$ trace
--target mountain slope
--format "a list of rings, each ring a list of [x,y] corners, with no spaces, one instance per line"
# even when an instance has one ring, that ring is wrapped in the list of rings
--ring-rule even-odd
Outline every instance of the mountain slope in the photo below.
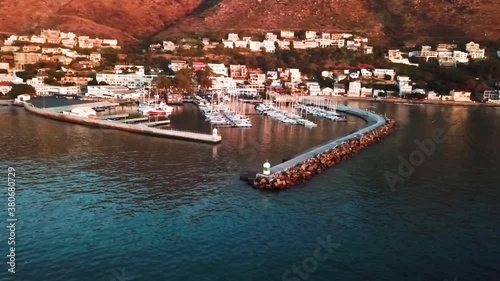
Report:
[[[127,41],[149,37],[155,34],[160,38],[171,32],[186,31],[217,31],[244,30],[263,31],[285,29],[311,29],[333,31],[356,31],[379,39],[442,38],[500,39],[500,1],[496,0],[312,0],[308,1],[290,0],[104,0],[97,1],[83,0],[20,0],[14,1],[0,0],[0,32],[19,32],[41,28],[59,28],[66,31],[72,30],[79,33],[103,37],[113,37]]]

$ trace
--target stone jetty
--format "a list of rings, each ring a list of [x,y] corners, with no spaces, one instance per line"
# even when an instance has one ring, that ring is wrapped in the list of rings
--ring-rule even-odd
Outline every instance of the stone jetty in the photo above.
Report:
[[[257,174],[250,184],[257,189],[273,190],[282,190],[290,188],[294,184],[305,182],[314,176],[321,173],[330,167],[341,162],[342,160],[350,158],[364,148],[378,142],[393,131],[396,127],[396,122],[371,112],[342,106],[336,110],[359,116],[368,122],[368,126],[362,129],[340,138],[320,147],[313,149],[283,163],[271,168],[271,174],[267,175]]]

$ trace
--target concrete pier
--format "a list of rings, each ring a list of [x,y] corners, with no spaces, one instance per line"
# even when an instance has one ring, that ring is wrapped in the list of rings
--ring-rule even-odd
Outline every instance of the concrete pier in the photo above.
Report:
[[[109,120],[104,120],[85,118],[67,114],[63,114],[56,111],[37,108],[29,103],[25,103],[24,106],[27,111],[40,116],[55,120],[84,125],[101,128],[114,129],[134,133],[153,136],[160,137],[184,140],[214,144],[220,143],[222,139],[220,135],[215,136],[212,134],[206,134],[173,130],[167,130],[147,127],[142,125],[130,124]]]
[[[85,107],[86,108],[105,107],[117,106],[120,104],[118,103],[113,103],[105,101],[103,102],[99,102],[87,103],[68,105],[69,106],[54,107],[46,108],[46,110],[48,110],[58,112],[67,111],[71,111],[72,109]]]
[[[146,121],[150,119],[147,117],[138,117],[140,118],[136,118],[120,120],[117,122],[128,123],[133,123],[142,121]]]
[[[357,116],[367,121],[368,125],[366,127],[334,140],[328,143],[309,150],[295,157],[275,166],[271,167],[270,175],[257,174],[252,183],[254,187],[261,189],[279,190],[288,188],[295,183],[309,179],[312,175],[320,173],[325,169],[333,165],[357,152],[361,149],[378,141],[384,136],[391,132],[395,127],[395,122],[391,120],[387,120],[383,117],[374,113],[362,110],[339,105],[335,110]]]
[[[104,120],[121,119],[128,118],[129,114],[116,114],[114,115],[104,115],[99,117],[99,119]]]
[[[160,121],[157,121],[141,123],[141,125],[144,125],[150,127],[164,125],[172,123],[169,121],[171,120],[164,120]]]

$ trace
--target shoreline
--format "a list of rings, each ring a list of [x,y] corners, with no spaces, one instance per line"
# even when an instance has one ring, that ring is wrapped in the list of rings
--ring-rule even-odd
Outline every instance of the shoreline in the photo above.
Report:
[[[491,103],[469,102],[450,101],[442,100],[415,100],[409,99],[387,98],[379,100],[376,100],[372,97],[358,97],[336,96],[323,96],[327,99],[332,100],[357,101],[365,101],[379,103],[384,103],[401,104],[405,105],[410,104],[434,105],[451,106],[468,106],[473,107],[471,106],[494,107],[500,107],[500,103]],[[323,97],[322,95],[317,97]]]

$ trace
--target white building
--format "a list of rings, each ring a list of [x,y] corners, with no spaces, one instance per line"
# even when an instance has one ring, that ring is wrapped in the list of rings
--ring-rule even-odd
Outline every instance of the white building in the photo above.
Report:
[[[483,93],[483,99],[487,101],[489,103],[500,103],[500,92],[495,90],[488,90]]]
[[[234,48],[234,42],[238,40],[231,41],[233,40],[224,40],[223,38],[222,43],[224,46],[224,48],[232,48],[230,49]]]
[[[294,31],[285,30],[281,30],[280,35],[281,38],[286,38],[291,39],[295,37]]]
[[[6,70],[8,71],[10,70],[10,66],[9,63],[5,62],[0,62],[0,69]]]
[[[225,76],[229,76],[228,73],[228,68],[223,64],[208,63],[207,66],[211,68],[214,74],[219,75]]]
[[[228,37],[227,39],[230,41],[232,41],[235,42],[233,41],[239,40],[239,35],[235,33],[230,33],[229,32]]]
[[[106,45],[112,47],[117,47],[118,43],[119,42],[115,39],[103,39],[102,42],[103,45]]]
[[[384,78],[385,75],[387,75],[391,76],[391,80],[393,80],[395,75],[395,73],[394,69],[374,69],[373,75],[376,77],[380,78]]]
[[[454,101],[463,102],[470,102],[471,100],[471,92],[459,91],[452,90],[451,92],[450,90],[450,95]]]
[[[456,62],[459,63],[468,63],[469,61],[469,53],[460,51],[453,51],[453,56]]]
[[[247,48],[248,46],[248,41],[246,40],[238,40],[234,41],[234,47],[239,48]]]
[[[171,41],[163,41],[162,44],[163,46],[163,50],[166,51],[173,51],[177,49],[177,47],[175,43]]]
[[[141,93],[137,91],[131,90],[126,87],[122,86],[117,86],[97,85],[88,86],[88,91],[86,95],[87,96],[104,98],[127,99],[137,99],[141,97]]]
[[[308,39],[316,39],[317,37],[317,32],[315,31],[306,31],[305,34],[305,38]]]
[[[46,40],[45,36],[42,36],[34,35],[32,36],[31,37],[30,42],[34,43],[43,44],[47,41]]]
[[[134,73],[130,74],[121,74],[113,73],[115,74],[100,73],[96,73],[96,80],[99,82],[104,82],[112,86],[123,86],[132,89],[143,87],[151,83],[152,81],[157,75],[147,75]]]
[[[258,41],[249,41],[249,46],[250,50],[255,52],[257,51],[261,51],[261,49],[263,46],[262,42]]]
[[[180,60],[172,60],[168,67],[173,71],[176,72],[180,70],[188,67],[188,65],[186,61]]]
[[[404,96],[412,93],[412,87],[410,77],[406,76],[398,76],[397,79],[398,84],[399,88],[399,92],[400,96]]]
[[[266,81],[266,76],[265,74],[261,74],[251,73],[249,76],[249,83],[255,85],[263,85]]]
[[[290,68],[289,71],[290,79],[292,83],[299,82],[301,82],[301,73],[299,69],[294,68]]]
[[[363,87],[361,89],[361,96],[365,97],[369,97],[373,96],[373,88],[369,88]]]
[[[279,41],[278,40],[279,47],[284,50],[289,50],[291,46],[291,41],[290,41],[286,39],[283,40]]]
[[[360,96],[361,90],[361,83],[359,81],[349,82],[349,88],[347,94],[349,96]]]
[[[212,85],[211,89],[214,90],[226,90],[237,89],[237,85],[236,81],[229,77],[217,76],[219,77],[213,77],[212,80]]]
[[[100,53],[96,52],[92,52],[90,55],[90,60],[95,63],[100,63],[102,58]]]
[[[274,53],[276,49],[275,46],[275,41],[269,40],[264,40],[262,45],[264,46],[265,52],[270,53]]]
[[[306,82],[306,85],[310,96],[314,96],[321,95],[321,91],[320,86],[318,82]]]
[[[265,40],[274,41],[275,41],[279,38],[278,37],[276,34],[268,32],[267,34],[266,32],[265,39]]]

